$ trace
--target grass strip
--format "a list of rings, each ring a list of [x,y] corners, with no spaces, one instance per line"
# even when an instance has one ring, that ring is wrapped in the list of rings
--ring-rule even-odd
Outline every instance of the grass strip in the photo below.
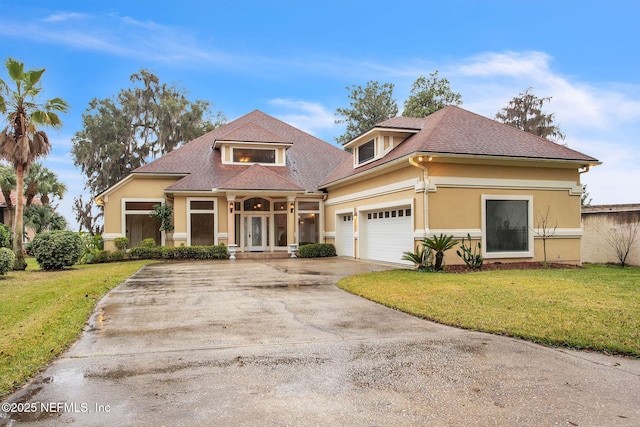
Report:
[[[26,271],[13,271],[0,278],[0,398],[14,390],[43,368],[76,340],[99,299],[150,261],[81,265],[63,271],[47,272],[39,270],[35,261],[31,259]]]
[[[598,265],[587,265],[583,269],[502,270],[461,274],[427,273],[408,270],[395,270],[358,275],[342,279],[338,284],[340,288],[379,303],[435,322],[467,329],[520,338],[549,346],[559,346],[640,357],[640,268],[626,268]]]

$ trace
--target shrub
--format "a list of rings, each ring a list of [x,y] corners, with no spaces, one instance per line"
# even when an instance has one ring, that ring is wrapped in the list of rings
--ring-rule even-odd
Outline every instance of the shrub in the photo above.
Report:
[[[337,255],[335,247],[333,244],[307,244],[299,247],[299,256],[302,258],[332,257]]]
[[[15,259],[15,255],[12,250],[5,247],[0,248],[0,275],[3,275],[12,270]]]
[[[156,247],[156,243],[154,238],[145,238],[147,239],[143,239],[141,243],[141,246],[147,248],[152,248]]]
[[[110,252],[108,257],[108,261],[113,262],[121,261],[125,259],[126,255],[125,251],[123,250],[115,250],[117,251]]]
[[[168,259],[228,259],[229,255],[226,245],[214,245],[212,246],[183,246],[163,249],[163,258]]]
[[[72,266],[79,260],[83,253],[83,241],[79,234],[71,231],[52,231],[39,234],[35,236],[31,244],[31,250],[41,268],[45,270],[57,270]]]
[[[0,248],[11,248],[12,246],[12,235],[11,230],[8,226],[4,224],[0,224]]]
[[[126,250],[130,243],[129,239],[125,237],[118,237],[120,238],[115,238],[114,241],[115,246],[118,250],[122,251]]]
[[[96,252],[94,258],[93,263],[105,263],[109,261],[110,255],[109,251],[103,250],[101,250]]]
[[[161,259],[162,257],[163,248],[155,246],[155,242],[153,247],[144,246],[136,247],[131,249],[128,256],[132,259]]]

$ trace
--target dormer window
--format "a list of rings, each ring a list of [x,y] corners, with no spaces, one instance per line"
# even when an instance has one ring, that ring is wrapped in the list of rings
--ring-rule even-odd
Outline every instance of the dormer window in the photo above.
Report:
[[[267,149],[247,148],[233,147],[233,163],[251,163],[272,164],[276,163],[276,149]]]
[[[358,164],[360,165],[367,162],[371,161],[375,156],[375,140],[373,139],[357,147],[357,154]]]

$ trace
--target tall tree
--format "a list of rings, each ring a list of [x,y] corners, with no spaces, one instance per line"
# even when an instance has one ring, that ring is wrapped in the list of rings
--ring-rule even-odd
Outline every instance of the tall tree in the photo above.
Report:
[[[561,131],[558,125],[554,123],[555,117],[553,113],[547,114],[542,111],[545,104],[550,102],[552,98],[548,97],[539,98],[532,92],[532,88],[528,88],[525,92],[521,93],[509,101],[508,105],[496,114],[495,118],[499,121],[525,131],[547,139],[554,142],[559,143],[565,139],[565,135]]]
[[[402,115],[406,117],[425,117],[443,108],[448,105],[462,105],[461,94],[453,92],[450,87],[450,82],[445,78],[439,78],[437,69],[435,72],[430,74],[429,77],[421,76],[413,83],[409,98],[405,101]]]
[[[54,202],[55,198],[62,199],[67,189],[66,185],[58,180],[57,176],[54,172],[37,162],[30,167],[29,172],[25,178],[25,207],[29,207],[37,196],[44,205],[50,205]]]
[[[15,86],[15,90],[2,80],[0,80],[0,113],[8,112],[8,120],[9,124],[0,134],[0,156],[12,164],[16,173],[16,199],[13,246],[16,257],[14,269],[23,271],[26,267],[23,251],[23,237],[24,177],[30,167],[38,157],[48,154],[51,148],[48,136],[38,126],[60,127],[62,123],[57,112],[66,112],[70,106],[61,98],[53,98],[42,103],[38,103],[38,96],[42,89],[40,81],[45,69],[40,69],[25,71],[23,63],[9,57],[5,63],[8,75]]]
[[[74,135],[72,151],[74,162],[86,176],[85,186],[94,194],[98,194],[125,177],[134,169],[146,163],[149,158],[165,154],[184,143],[197,137],[217,127],[225,122],[224,114],[220,113],[212,114],[209,110],[210,103],[199,100],[192,102],[187,99],[185,90],[172,85],[160,83],[159,78],[148,71],[142,70],[130,77],[135,86],[129,89],[123,89],[114,99],[92,100],[83,116],[83,129]]]
[[[355,85],[345,88],[350,92],[348,96],[350,100],[350,108],[339,108],[335,111],[337,116],[342,116],[342,118],[335,120],[335,124],[347,123],[346,132],[335,140],[343,145],[354,138],[370,129],[378,123],[396,116],[398,112],[398,107],[396,102],[393,97],[394,84],[386,83],[381,85],[376,81],[369,81],[365,88]]]

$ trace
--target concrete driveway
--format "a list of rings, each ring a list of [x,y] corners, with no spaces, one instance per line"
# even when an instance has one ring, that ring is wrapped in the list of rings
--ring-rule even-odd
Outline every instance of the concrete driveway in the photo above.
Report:
[[[341,291],[333,285],[341,276],[390,267],[377,264],[335,258],[331,259],[176,263],[148,266],[103,298],[80,340],[28,386],[7,399],[14,413],[0,415],[0,425],[81,425],[182,426],[205,425],[235,426],[264,425],[292,426],[313,425],[397,426],[402,425],[640,425],[640,361],[589,353],[546,348],[518,340],[450,328],[414,318]]]

